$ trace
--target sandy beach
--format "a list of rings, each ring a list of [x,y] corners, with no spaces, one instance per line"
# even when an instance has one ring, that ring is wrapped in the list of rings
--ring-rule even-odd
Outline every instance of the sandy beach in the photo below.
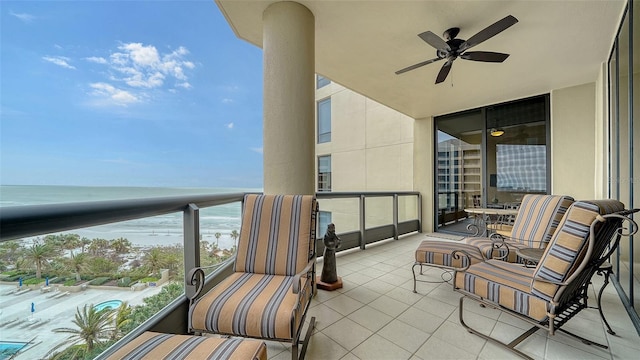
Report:
[[[162,287],[149,287],[139,291],[133,291],[128,288],[100,289],[90,288],[80,292],[54,297],[52,292],[41,292],[37,289],[19,294],[6,294],[15,289],[15,285],[5,284],[0,284],[0,342],[18,342],[29,343],[15,359],[22,360],[44,359],[49,350],[67,338],[70,334],[56,333],[52,329],[63,327],[76,327],[72,322],[76,312],[76,308],[89,304],[95,305],[110,300],[120,300],[133,305],[142,304],[144,298],[158,293]],[[35,311],[30,311],[33,302]]]

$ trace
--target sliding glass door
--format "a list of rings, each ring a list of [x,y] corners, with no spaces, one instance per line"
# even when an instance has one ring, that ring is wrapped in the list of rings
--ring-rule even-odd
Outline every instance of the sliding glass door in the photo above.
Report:
[[[549,120],[549,95],[535,97],[454,114],[436,117],[436,192],[436,221],[439,231],[466,233],[466,227],[471,220],[463,209],[471,207],[517,208],[524,194],[533,193],[548,193],[550,181]]]

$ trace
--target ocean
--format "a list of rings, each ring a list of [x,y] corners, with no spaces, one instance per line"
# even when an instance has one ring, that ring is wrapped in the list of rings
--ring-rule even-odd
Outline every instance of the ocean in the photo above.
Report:
[[[0,207],[58,203],[125,199],[188,195],[245,192],[251,192],[262,191],[259,189],[215,188],[180,188],[158,187],[105,187],[83,186],[51,186],[29,185],[0,185]],[[183,212],[178,212],[164,215],[86,228],[65,231],[64,233],[74,233],[90,239],[98,238],[110,240],[122,237],[127,239],[135,245],[145,247],[151,246],[181,244],[183,240]],[[219,240],[219,247],[229,249],[235,244],[229,234],[234,230],[240,231],[240,203],[236,203],[202,209],[200,213],[200,222],[202,239],[212,243],[217,242],[214,233],[218,232],[222,234]]]

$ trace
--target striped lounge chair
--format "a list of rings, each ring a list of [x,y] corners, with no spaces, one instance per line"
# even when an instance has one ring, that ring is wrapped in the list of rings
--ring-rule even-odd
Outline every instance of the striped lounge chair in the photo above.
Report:
[[[587,292],[592,276],[616,249],[622,235],[621,229],[624,221],[629,221],[628,236],[637,231],[637,224],[627,216],[638,210],[626,211],[622,203],[612,200],[600,200],[596,201],[578,201],[571,205],[559,225],[536,268],[529,268],[519,264],[506,262],[493,259],[473,264],[465,268],[455,270],[453,285],[455,290],[463,295],[460,299],[459,314],[461,323],[468,331],[505,348],[524,358],[531,358],[514,347],[540,328],[545,329],[552,335],[559,330],[577,338],[586,343],[606,348],[605,345],[598,344],[566,331],[560,327],[587,306]],[[484,334],[468,326],[464,321],[464,299],[474,300],[486,306],[500,310],[534,325],[530,329],[508,344]],[[452,258],[469,257],[462,251],[455,251]]]
[[[226,338],[186,335],[167,334],[148,331],[142,334],[113,353],[107,360],[141,360],[145,359],[154,360],[158,359],[169,360],[191,360],[214,359],[243,360],[267,360],[266,344],[262,341],[233,338]]]
[[[415,261],[412,268],[414,283],[414,292],[417,292],[415,283],[420,281],[416,276],[416,267],[420,266],[420,275],[424,266],[429,266],[443,268],[449,270],[458,267],[477,263],[489,259],[495,258],[509,262],[521,262],[515,250],[525,248],[545,248],[569,206],[573,203],[574,199],[568,196],[527,194],[523,198],[509,236],[494,234],[490,237],[468,237],[460,241],[440,241],[424,240],[415,251]],[[454,250],[464,250],[470,257],[455,260],[450,256]]]
[[[315,291],[315,236],[317,205],[315,197],[298,195],[251,195],[245,195],[240,236],[234,267],[234,273],[203,295],[196,294],[191,302],[189,313],[189,329],[196,333],[209,333],[288,342],[292,342],[292,359],[304,358],[309,338],[314,328],[315,318],[311,317],[304,340],[300,341],[306,314]],[[298,351],[299,343],[303,347]]]

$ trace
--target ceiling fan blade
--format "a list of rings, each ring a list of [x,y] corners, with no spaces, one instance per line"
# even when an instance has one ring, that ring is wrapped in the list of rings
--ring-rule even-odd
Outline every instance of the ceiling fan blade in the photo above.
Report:
[[[460,46],[460,51],[463,51],[479,44],[505,30],[519,21],[511,15],[509,15],[504,18],[498,21],[477,33]]]
[[[437,35],[430,31],[426,31],[418,35],[419,37],[433,47],[438,50],[443,50],[450,51],[451,49],[447,43],[441,38]]]
[[[435,58],[422,62],[418,63],[400,70],[399,70],[394,73],[398,75],[400,74],[426,65],[443,59],[439,58]]]
[[[460,56],[460,58],[468,60],[486,62],[491,62],[500,63],[506,60],[509,56],[509,54],[499,53],[495,52],[475,51],[466,52]]]
[[[436,84],[440,83],[444,81],[448,75],[451,69],[452,63],[452,61],[447,61],[442,67],[437,76],[435,83]]]

